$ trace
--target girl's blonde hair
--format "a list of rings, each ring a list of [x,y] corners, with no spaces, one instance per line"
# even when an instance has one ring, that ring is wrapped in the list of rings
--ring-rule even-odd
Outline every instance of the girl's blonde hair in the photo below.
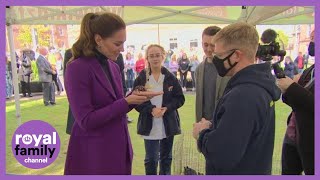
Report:
[[[176,54],[172,54],[171,57],[171,61],[173,61],[173,58],[176,62],[177,60],[177,55]]]
[[[163,57],[164,58],[166,54],[166,53],[163,47],[157,44],[152,44],[148,46],[145,52],[145,59],[148,60],[148,52],[152,47],[156,47],[159,48]],[[148,82],[151,72],[151,69],[149,61],[148,63],[148,67],[146,69],[146,82]]]

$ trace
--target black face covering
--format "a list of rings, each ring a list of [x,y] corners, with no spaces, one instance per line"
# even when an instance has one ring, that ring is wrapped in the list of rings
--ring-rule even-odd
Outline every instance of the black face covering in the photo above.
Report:
[[[310,56],[314,56],[315,54],[314,49],[315,43],[314,42],[310,42],[309,44],[308,51]]]
[[[219,75],[222,77],[224,77],[232,68],[236,66],[238,62],[237,62],[232,65],[230,59],[230,58],[234,53],[237,50],[233,50],[233,52],[223,59],[218,58],[216,55],[213,58],[213,62],[217,70]],[[224,60],[225,62],[227,59],[230,67],[229,69],[225,68],[224,64]]]

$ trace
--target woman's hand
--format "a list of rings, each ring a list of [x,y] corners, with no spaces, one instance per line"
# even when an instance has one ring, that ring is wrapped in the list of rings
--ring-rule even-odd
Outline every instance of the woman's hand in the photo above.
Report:
[[[161,95],[165,92],[161,91],[157,92],[151,91],[140,91],[136,90],[132,92],[133,95],[142,96],[144,96],[148,98],[149,100],[156,96]]]
[[[298,74],[294,76],[293,81],[297,83],[298,83],[299,80],[301,76],[301,74]]]
[[[163,107],[162,106],[161,111],[163,117],[166,112],[167,111],[167,107]]]
[[[133,91],[131,95],[127,96],[125,99],[129,105],[133,104],[138,105],[143,103],[151,99],[156,96],[163,94],[163,91],[159,92],[147,91]]]
[[[162,117],[162,108],[158,108],[156,107],[152,109],[152,113],[153,117],[158,118]]]
[[[152,109],[152,113],[153,117],[158,118],[159,118],[163,117],[166,111],[167,111],[167,107],[157,108],[158,107]]]
[[[295,81],[290,78],[286,76],[285,78],[281,78],[276,80],[276,83],[277,85],[280,89],[282,93],[285,93],[288,87],[293,83],[295,83],[293,82]]]
[[[141,104],[149,100],[146,96],[141,96],[133,94],[130,95],[125,98],[125,99],[129,105],[133,105],[131,104],[137,105]]]

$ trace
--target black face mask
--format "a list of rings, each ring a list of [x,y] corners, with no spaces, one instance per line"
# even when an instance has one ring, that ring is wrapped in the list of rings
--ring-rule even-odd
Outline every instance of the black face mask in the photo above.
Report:
[[[310,56],[314,56],[315,54],[314,49],[315,43],[314,42],[310,42],[309,44],[308,51]]]
[[[230,58],[234,53],[237,50],[233,50],[233,52],[223,59],[218,58],[216,55],[213,58],[213,62],[218,72],[219,76],[224,77],[232,68],[236,66],[238,62],[237,62],[232,65],[230,59]],[[229,69],[225,68],[224,64],[224,60],[225,62],[227,59],[230,67]]]

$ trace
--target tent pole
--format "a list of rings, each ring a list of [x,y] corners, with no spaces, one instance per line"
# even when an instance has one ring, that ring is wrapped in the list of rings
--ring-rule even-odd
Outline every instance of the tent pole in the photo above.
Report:
[[[52,27],[55,25],[50,25],[51,27],[51,35],[52,39],[51,37],[52,43],[53,48],[55,45],[54,40],[55,42],[54,35],[54,28],[56,27]]]
[[[14,95],[16,112],[17,125],[19,126],[21,123],[21,119],[20,100],[19,102],[20,97],[19,92],[18,79],[17,68],[15,50],[14,45],[13,34],[12,21],[11,19],[7,19],[7,26],[6,24],[8,34],[8,38],[10,50],[10,54],[12,70],[14,91]],[[7,13],[7,18],[9,18],[8,16],[10,13],[10,8],[6,8],[9,13]]]
[[[160,46],[160,29],[159,31],[160,28],[158,23],[158,43]]]
[[[125,7],[123,6],[120,8],[122,9],[121,14],[121,18],[124,19],[124,11]]]

